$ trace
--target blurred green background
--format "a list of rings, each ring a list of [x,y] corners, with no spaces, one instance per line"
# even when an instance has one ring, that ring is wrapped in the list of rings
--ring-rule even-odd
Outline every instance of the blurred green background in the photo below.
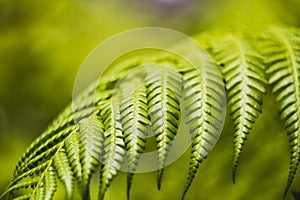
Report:
[[[87,54],[100,42],[117,33],[134,28],[148,26],[156,26],[170,28],[191,35],[211,28],[233,26],[245,23],[253,26],[260,25],[282,23],[294,26],[300,26],[300,4],[298,0],[251,0],[246,1],[234,0],[112,0],[56,0],[50,1],[28,0],[0,0],[0,194],[10,181],[15,164],[27,147],[47,126],[51,121],[72,99],[72,90],[77,71]],[[188,194],[186,199],[198,200],[231,199],[281,199],[286,182],[289,164],[289,150],[288,139],[283,129],[275,108],[274,99],[270,94],[265,97],[263,114],[259,119],[245,147],[238,171],[238,177],[236,186],[231,183],[231,164],[233,131],[231,121],[228,117],[222,136],[208,159],[201,166],[197,177]],[[179,199],[183,188],[188,166],[188,151],[183,157],[169,167],[164,177],[162,190],[158,193],[155,182],[155,173],[139,174],[134,178],[132,194],[132,199]],[[107,199],[125,199],[125,175],[121,174],[113,183],[107,195]],[[292,191],[300,190],[300,183],[299,172],[292,187]],[[287,199],[294,199],[290,193]]]

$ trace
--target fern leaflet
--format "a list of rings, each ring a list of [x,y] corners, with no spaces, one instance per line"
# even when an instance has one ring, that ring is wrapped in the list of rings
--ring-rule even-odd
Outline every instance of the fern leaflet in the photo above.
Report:
[[[269,66],[267,70],[269,77],[268,82],[274,86],[272,92],[277,94],[276,100],[278,103],[278,107],[281,117],[284,122],[285,128],[289,137],[291,159],[290,164],[289,176],[288,179],[284,194],[285,197],[294,179],[300,160],[300,83],[300,30],[284,28],[270,28],[267,33],[262,50],[266,58],[266,61]]]
[[[266,93],[265,83],[266,83],[264,70],[265,70],[262,57],[249,43],[246,39],[241,39],[235,36],[231,35],[222,38],[213,42],[213,53],[217,62],[221,69],[221,71],[226,82],[228,104],[233,122],[235,131],[234,136],[234,145],[232,167],[232,175],[233,183],[235,183],[237,167],[243,147],[252,128],[252,127],[262,110],[262,94]]]
[[[132,182],[133,174],[135,171],[138,164],[139,154],[145,150],[146,136],[146,126],[150,124],[148,113],[146,86],[142,79],[146,76],[141,72],[137,74],[134,73],[132,77],[128,77],[126,81],[120,85],[121,95],[120,97],[121,101],[121,120],[124,134],[123,138],[125,143],[127,163],[128,163],[127,170],[129,173],[127,177],[127,199],[130,199],[130,190]]]
[[[111,182],[113,178],[121,167],[121,162],[123,161],[123,157],[125,153],[124,148],[124,143],[122,137],[123,137],[122,132],[122,127],[121,123],[120,114],[119,104],[117,100],[116,101],[116,96],[112,96],[108,101],[101,102],[100,107],[101,112],[100,116],[103,120],[104,130],[104,134],[103,155],[100,173],[100,186],[98,198],[101,200],[104,198],[105,193]]]
[[[187,112],[187,123],[189,126],[192,142],[192,149],[188,174],[182,197],[183,200],[187,192],[191,185],[198,170],[200,164],[208,155],[219,138],[223,124],[222,116],[225,112],[224,107],[224,95],[222,78],[216,69],[216,65],[211,60],[204,52],[200,52],[200,54],[190,55],[199,57],[198,59],[201,64],[196,69],[189,66],[183,68],[184,90],[184,102]]]
[[[148,91],[148,99],[149,113],[151,122],[156,139],[157,144],[158,158],[158,166],[159,170],[157,180],[158,188],[160,190],[163,173],[163,169],[165,165],[167,159],[167,155],[171,145],[171,143],[177,133],[179,123],[180,115],[180,104],[179,99],[181,94],[182,80],[181,74],[177,72],[173,69],[169,67],[161,65],[161,68],[157,68],[148,73],[146,79]]]
[[[64,148],[62,148],[57,154],[54,159],[54,164],[57,174],[57,175],[64,185],[67,195],[67,199],[71,200],[72,198],[73,200],[74,181],[74,177],[72,169],[69,164],[67,155]]]
[[[79,122],[79,136],[81,144],[80,145],[80,153],[82,169],[83,185],[83,189],[82,193],[83,197],[87,198],[89,194],[89,187],[90,179],[92,174],[96,168],[100,163],[100,156],[102,153],[103,146],[102,148],[104,138],[103,131],[102,122],[98,119],[96,115],[92,115],[84,119]]]

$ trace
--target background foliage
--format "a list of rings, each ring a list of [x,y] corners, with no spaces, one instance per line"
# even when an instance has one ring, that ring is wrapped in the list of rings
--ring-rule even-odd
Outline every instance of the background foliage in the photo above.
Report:
[[[92,48],[108,37],[121,31],[144,26],[161,26],[180,31],[189,35],[218,26],[239,26],[243,24],[257,25],[277,23],[283,23],[295,26],[300,26],[299,15],[300,4],[295,0],[260,0],[245,1],[231,0],[196,1],[190,0],[179,1],[173,0],[135,0],[117,1],[87,0],[59,1],[43,2],[35,0],[18,1],[14,0],[0,0],[0,180],[0,192],[4,189],[9,181],[16,162],[30,142],[39,135],[56,115],[71,99],[73,82],[77,71],[82,61]],[[263,113],[257,122],[242,155],[237,176],[237,184],[233,185],[231,181],[231,164],[233,131],[231,120],[227,120],[223,133],[218,143],[206,162],[201,165],[197,176],[186,199],[254,199],[279,199],[282,195],[286,181],[289,161],[289,147],[285,131],[277,113],[274,102],[274,98],[267,95],[264,99]],[[135,177],[133,184],[132,199],[175,199],[180,197],[186,174],[181,172],[187,172],[188,153],[166,170],[161,193],[156,191],[155,174],[140,174]],[[107,199],[125,199],[126,193],[125,174],[115,179],[107,195]],[[300,180],[296,178],[292,190],[300,189]],[[293,195],[289,194],[288,199],[292,199]]]

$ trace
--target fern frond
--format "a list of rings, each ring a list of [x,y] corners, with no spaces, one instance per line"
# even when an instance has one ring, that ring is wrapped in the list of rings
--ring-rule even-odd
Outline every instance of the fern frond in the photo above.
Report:
[[[102,152],[104,140],[104,132],[102,123],[100,119],[94,114],[87,118],[83,119],[79,122],[79,127],[80,149],[80,159],[82,167],[83,187],[82,196],[89,199],[89,187],[90,179],[92,174],[100,163],[100,159],[103,152]]]
[[[45,172],[45,173],[39,183],[35,190],[34,189],[33,194],[30,198],[30,199],[35,200],[51,200],[56,190],[57,185],[56,183],[56,179],[55,175],[54,168],[50,166]]]
[[[86,113],[79,123],[82,129],[88,128],[88,133],[83,133],[79,131],[77,125],[74,124],[75,114],[71,115],[70,105],[53,123],[44,134],[33,143],[25,153],[17,165],[10,185],[3,195],[4,196],[9,193],[13,193],[15,190],[22,189],[22,187],[28,185],[32,187],[34,191],[28,192],[19,198],[22,198],[30,197],[32,199],[51,199],[55,191],[56,182],[52,181],[52,173],[46,171],[51,168],[56,168],[55,172],[60,180],[64,183],[67,191],[67,195],[71,198],[73,191],[73,185],[72,181],[75,177],[81,185],[88,181],[88,176],[90,176],[94,169],[94,167],[87,164],[93,162],[92,158],[88,157],[90,152],[86,152],[92,150],[95,146],[89,144],[84,135],[87,134],[88,137],[92,135],[92,128],[85,127],[86,121],[90,118],[91,108],[95,114],[96,109],[91,106],[89,107],[85,107],[85,110],[77,110],[76,113]],[[35,177],[39,180],[37,186],[27,180],[31,177]],[[95,144],[102,137],[100,136],[96,138],[91,138]],[[63,155],[60,150],[66,150],[66,157],[62,157]],[[87,98],[93,94],[90,91],[86,97]],[[85,147],[80,146],[81,143],[86,143]],[[69,119],[58,120],[65,117]],[[58,170],[58,166],[64,166]],[[63,145],[66,149],[61,149]],[[70,173],[73,169],[74,174]],[[94,100],[91,97],[89,101]],[[91,155],[95,156],[95,153]],[[79,135],[82,136],[80,139]]]
[[[30,162],[30,158],[32,160],[33,164],[37,161],[42,160],[44,156],[40,156],[39,155],[42,153],[46,154],[45,150],[49,148],[48,145],[52,144],[52,146],[54,146],[58,143],[53,141],[55,141],[55,138],[58,139],[60,138],[58,137],[53,134],[50,138],[48,133],[44,135],[43,135],[40,137],[29,147],[20,160],[17,165],[14,172],[14,176],[13,178],[17,177],[21,173],[26,170],[29,165],[30,167],[30,164],[27,164]],[[58,133],[59,136],[64,135],[65,131],[62,131]],[[45,140],[47,141],[48,138],[49,142],[46,144],[45,145]],[[35,157],[38,156],[40,157],[37,158]],[[46,137],[47,134],[47,139]]]
[[[29,170],[19,177],[13,180],[9,186],[1,197],[1,200],[6,194],[11,193],[9,194],[13,195],[14,191],[30,187],[33,189],[22,196],[20,196],[20,199],[26,198],[36,200],[42,200],[44,199],[51,200],[56,190],[56,177],[54,168],[52,167],[53,161],[53,159],[58,153],[62,147],[61,143],[57,150],[52,157],[53,158],[48,159],[43,165],[34,167],[32,170],[33,171]],[[30,177],[28,176],[26,175],[30,175]]]
[[[225,112],[224,101],[225,95],[222,77],[220,75],[215,64],[211,60],[203,51],[202,53],[198,54],[201,65],[197,66],[197,69],[190,66],[186,67],[183,72],[184,86],[184,103],[186,108],[187,114],[186,122],[189,126],[192,142],[192,147],[188,175],[182,197],[183,200],[187,192],[191,185],[198,170],[200,164],[208,155],[216,143],[220,135],[223,125],[223,119]]]
[[[83,172],[81,163],[80,158],[81,160],[80,149],[80,139],[79,134],[77,129],[75,129],[65,140],[64,144],[68,161],[68,163],[69,163],[73,173],[78,183],[82,184],[83,180],[83,176],[82,174]]]
[[[16,167],[14,173],[14,177],[18,176],[20,169],[24,167],[25,163],[27,165],[30,160],[34,158],[37,160],[36,156],[38,156],[47,149],[53,146],[62,141],[71,133],[70,130],[72,130],[74,125],[75,115],[80,116],[77,112],[82,112],[85,110],[84,108],[93,106],[93,97],[92,88],[95,88],[95,85],[92,85],[89,89],[78,97],[73,104],[67,106],[67,108],[60,114],[58,116],[43,134],[34,141],[29,147],[21,158]],[[83,102],[81,101],[84,100],[84,104],[80,104],[79,102]],[[42,157],[44,156],[39,156]]]
[[[213,44],[213,53],[220,68],[226,83],[228,105],[233,122],[235,131],[233,145],[234,145],[232,167],[232,177],[233,183],[235,183],[237,166],[240,158],[243,147],[255,121],[259,116],[262,111],[262,103],[263,105],[262,94],[266,93],[265,83],[266,83],[264,70],[265,70],[262,57],[250,44],[246,39],[242,39],[232,35],[230,35],[217,40]]]
[[[278,107],[281,117],[284,122],[285,128],[287,130],[287,134],[289,138],[291,159],[288,179],[284,194],[285,197],[294,179],[300,160],[300,31],[296,29],[280,28],[270,28],[267,33],[262,50],[266,58],[266,61],[269,66],[267,70],[269,76],[268,83],[274,86],[272,92],[277,94],[276,100],[278,103]]]
[[[22,173],[11,182],[11,184],[14,184],[25,178],[27,178],[27,177],[42,173],[49,165],[50,162],[51,164],[51,160],[49,161],[47,161],[41,164],[37,165],[33,167],[27,171],[26,171],[23,173]]]
[[[53,167],[51,166],[47,172],[44,178],[44,184],[45,196],[44,200],[51,200],[56,190],[57,185],[55,172]]]
[[[127,167],[127,197],[129,200],[134,171],[138,169],[141,155],[145,149],[149,126],[153,132],[156,142],[158,167],[157,186],[160,190],[165,166],[169,159],[172,143],[176,138],[180,123],[186,123],[191,139],[191,152],[188,173],[182,197],[184,199],[195,177],[201,163],[208,155],[218,140],[223,126],[225,114],[225,102],[224,79],[227,92],[228,105],[235,129],[233,143],[232,178],[235,183],[237,168],[244,145],[250,132],[262,110],[262,97],[266,90],[266,82],[265,71],[269,75],[268,82],[273,88],[280,113],[285,125],[289,139],[291,156],[289,173],[284,195],[286,196],[295,177],[300,161],[300,31],[295,29],[281,28],[270,28],[262,42],[261,52],[255,49],[251,40],[241,36],[230,35],[219,37],[223,32],[211,33],[197,37],[198,43],[204,45],[214,58],[215,62],[200,48],[194,49],[193,44],[183,40],[170,48],[176,53],[160,51],[158,54],[151,49],[141,52],[132,52],[134,57],[124,61],[127,55],[115,61],[99,80],[95,82],[74,100],[54,121],[43,134],[32,143],[18,162],[11,182],[0,198],[17,199],[52,200],[56,191],[57,181],[62,183],[66,191],[66,199],[74,198],[75,185],[79,187],[82,199],[89,200],[91,177],[99,167],[100,173],[98,200],[102,200],[113,179],[123,167]],[[133,71],[146,64],[152,63],[153,68],[149,69],[150,65],[134,74]],[[218,63],[221,73],[216,69]],[[268,69],[264,69],[267,63]]]
[[[100,107],[101,112],[100,115],[103,120],[104,130],[104,136],[105,136],[103,149],[102,160],[101,158],[102,163],[100,171],[100,187],[99,192],[98,199],[102,200],[108,187],[109,187],[111,182],[113,178],[121,167],[121,162],[123,161],[123,157],[125,153],[124,149],[124,145],[122,132],[122,128],[120,116],[120,112],[119,105],[115,99],[117,97],[112,97],[111,99],[105,102],[101,102]]]
[[[37,178],[36,176],[29,179],[24,179],[14,184],[9,185],[9,186],[1,196],[0,199],[3,199],[6,195],[11,194],[9,195],[14,196],[13,193],[14,191],[22,189],[32,188],[36,187],[40,180],[38,176]],[[30,198],[31,194],[32,193],[29,193],[25,195],[28,195]],[[24,194],[23,196],[25,196]]]
[[[66,192],[66,199],[70,199],[69,200],[73,199],[74,183],[74,175],[71,166],[70,166],[68,158],[64,148],[62,148],[57,154],[54,159],[54,166],[56,171],[57,176],[64,185]]]
[[[76,112],[81,110],[83,109],[78,106],[73,107],[72,104],[67,106],[65,110],[58,115],[58,116],[42,135],[35,140],[28,148],[24,154],[21,158],[16,166],[14,174],[14,177],[18,176],[18,172],[29,160],[43,152],[47,149],[49,144],[55,145],[57,141],[61,141],[71,132],[65,131],[72,129],[74,124],[74,114],[73,109],[77,111]],[[89,100],[88,96],[92,92],[88,91],[87,94],[83,93],[80,98],[80,99],[84,99],[84,97]],[[75,100],[78,101],[80,100]]]
[[[157,68],[149,73],[146,78],[147,85],[148,91],[148,100],[149,114],[154,133],[156,138],[158,155],[158,169],[159,167],[157,182],[158,188],[160,190],[163,173],[163,169],[167,160],[167,156],[172,142],[174,138],[177,133],[180,120],[180,99],[182,87],[182,75],[170,67],[161,65],[161,68]]]
[[[138,165],[139,155],[141,153],[145,150],[146,136],[146,126],[150,124],[148,113],[147,98],[147,89],[145,84],[143,81],[146,75],[140,72],[139,74],[134,73],[132,77],[128,77],[126,81],[120,85],[121,95],[120,94],[121,106],[121,119],[123,130],[123,139],[125,143],[126,152],[127,166],[127,170],[129,173],[127,176],[127,199],[130,199],[130,190],[132,182],[134,172],[136,171],[136,166]]]
[[[15,171],[15,178],[16,180],[18,176],[20,176],[24,173],[33,169],[42,163],[49,160],[50,157],[51,159],[61,145],[64,138],[65,138],[73,131],[74,127],[69,127],[54,135],[43,143],[29,154],[27,154],[27,158],[23,161],[22,165],[18,165],[18,167]]]

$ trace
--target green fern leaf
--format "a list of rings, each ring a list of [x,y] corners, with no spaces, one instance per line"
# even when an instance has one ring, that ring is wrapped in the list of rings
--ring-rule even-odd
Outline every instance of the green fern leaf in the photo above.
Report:
[[[246,39],[241,39],[235,36],[231,35],[222,38],[213,42],[213,53],[217,62],[221,69],[221,71],[226,82],[227,95],[230,114],[233,120],[235,132],[234,135],[234,145],[232,167],[232,179],[235,184],[236,172],[241,153],[244,145],[255,121],[258,117],[262,110],[262,94],[266,93],[265,83],[266,83],[264,71],[265,70],[262,57],[249,43]]]
[[[19,176],[19,174],[26,170],[26,167],[31,165],[28,163],[30,159],[34,159],[33,162],[34,163],[37,161],[42,160],[44,156],[39,156],[40,153],[42,153],[46,154],[45,149],[46,149],[48,144],[43,144],[41,143],[45,140],[47,140],[46,136],[46,134],[48,138],[49,133],[47,132],[48,133],[44,134],[35,140],[26,151],[23,156],[22,156],[15,169],[13,179],[14,179]],[[38,150],[37,151],[38,145],[43,145],[43,147]],[[35,157],[37,157],[38,155],[38,158]]]
[[[287,130],[287,134],[289,138],[291,159],[290,164],[289,176],[288,179],[284,194],[285,197],[294,179],[300,160],[300,83],[300,31],[295,29],[281,28],[270,28],[267,33],[265,42],[264,43],[262,51],[266,57],[266,61],[269,66],[267,72],[269,75],[269,84],[273,84],[273,88],[272,92],[277,94],[276,100],[278,103],[278,107],[281,117],[284,122],[285,128]]]
[[[50,147],[46,145],[52,144],[56,144],[55,142],[63,140],[69,133],[65,129],[69,130],[72,129],[71,125],[74,125],[73,107],[70,104],[53,122],[44,133],[33,142],[26,151],[16,166],[14,174],[14,177],[18,176],[18,171],[22,168],[24,164],[27,164],[29,160],[38,155],[42,152],[45,152],[45,149],[47,149]]]
[[[47,169],[60,165],[69,166],[74,172],[80,184],[83,179],[83,168],[81,162],[85,158],[81,156],[85,153],[85,148],[80,148],[80,140],[77,126],[74,125],[75,117],[74,115],[70,115],[70,105],[53,123],[42,136],[39,137],[27,150],[18,163],[15,170],[13,178],[10,185],[4,193],[3,198],[7,193],[12,193],[16,190],[21,189],[27,185],[32,187],[34,191],[28,193],[19,198],[24,198],[27,196],[34,199],[40,198],[43,199],[50,199],[55,191],[50,188],[54,186],[55,182],[52,182],[52,185],[47,186],[47,184],[51,184],[50,178],[53,177],[48,173],[47,175]],[[60,153],[58,153],[64,144],[64,142],[66,147],[68,162],[60,160]],[[28,179],[30,177],[36,177],[39,181],[39,187],[34,186],[35,182],[31,183]],[[74,178],[65,174],[65,178],[63,182]],[[72,192],[70,187],[67,188],[68,196]],[[60,171],[57,171],[59,179],[61,178]],[[63,118],[67,118],[59,122],[59,119]],[[42,190],[46,187],[48,187],[47,191]],[[82,112],[78,108],[76,112]],[[65,168],[63,172],[66,172],[67,168]],[[89,101],[94,100],[91,97]],[[84,140],[84,135],[81,139]],[[87,177],[88,172],[85,172]],[[88,95],[92,94],[90,91]],[[84,108],[87,110],[88,106]]]
[[[187,192],[191,185],[198,170],[200,164],[208,155],[216,143],[220,135],[223,124],[223,115],[225,114],[224,99],[225,94],[223,88],[223,81],[218,71],[216,66],[204,52],[201,52],[197,55],[189,55],[192,56],[198,56],[199,63],[202,64],[195,69],[187,65],[182,72],[184,81],[184,103],[186,108],[187,116],[186,122],[189,126],[192,142],[192,147],[188,175],[182,197],[183,200]]]
[[[46,200],[51,200],[56,190],[56,177],[54,169],[52,166],[53,162],[53,158],[55,157],[62,147],[61,143],[57,150],[54,154],[53,157],[46,162],[39,166],[36,166],[26,172],[25,172],[19,177],[18,177],[12,181],[10,185],[6,191],[1,197],[1,198],[5,196],[5,195],[9,193],[13,195],[14,191],[17,190],[26,188],[31,187],[33,191],[31,191],[26,194],[22,196],[20,196],[20,199],[29,197],[29,199],[39,200],[48,199]]]
[[[53,167],[51,166],[47,172],[44,178],[44,183],[45,187],[44,185],[45,191],[45,198],[42,200],[51,200],[56,190],[57,185],[55,172]]]
[[[66,139],[64,143],[66,151],[67,159],[68,157],[68,162],[70,165],[76,179],[78,183],[82,184],[83,180],[82,169],[82,167],[80,159],[81,158],[80,153],[80,140],[78,131],[77,129],[79,128],[76,128]]]
[[[134,73],[133,77],[128,77],[128,80],[124,81],[120,86],[121,93],[120,97],[121,101],[121,119],[123,130],[123,139],[125,143],[127,164],[127,170],[129,173],[127,177],[127,199],[130,199],[130,190],[133,178],[133,174],[136,170],[136,166],[138,165],[139,155],[141,153],[145,150],[146,136],[146,126],[150,124],[148,113],[147,103],[147,89],[145,83],[142,82],[145,76],[143,73],[136,74]]]
[[[14,196],[13,192],[17,190],[24,189],[26,189],[30,187],[32,188],[36,187],[36,186],[39,182],[39,177],[33,177],[28,180],[27,178],[26,180],[24,179],[14,184],[10,184],[8,188],[5,191],[0,198],[1,199],[2,199],[7,195]],[[31,194],[32,193],[28,193],[30,194],[27,194],[30,198]],[[25,196],[24,194],[23,196]]]
[[[102,152],[103,147],[102,147],[104,140],[103,127],[102,123],[98,117],[94,114],[87,118],[83,119],[79,122],[79,136],[81,144],[80,145],[80,155],[82,168],[83,184],[83,189],[82,194],[84,198],[89,198],[89,187],[90,179],[92,174],[100,163],[100,160]]]
[[[189,48],[189,44],[184,41],[173,48],[185,58],[167,53],[132,54],[136,56],[124,62],[120,59],[113,63],[110,71],[106,72],[99,82],[95,82],[74,100],[54,121],[43,134],[34,141],[26,151],[16,166],[12,181],[0,198],[15,199],[52,200],[57,188],[57,179],[64,185],[67,199],[72,199],[74,195],[74,186],[78,185],[83,199],[89,199],[90,180],[95,171],[100,167],[100,182],[98,199],[102,200],[113,179],[125,162],[128,171],[127,182],[127,198],[129,199],[133,176],[138,166],[141,153],[145,150],[147,131],[149,125],[154,133],[158,155],[158,163],[157,186],[160,190],[164,169],[169,158],[172,144],[176,137],[180,123],[187,123],[191,138],[191,154],[188,174],[182,197],[183,200],[195,177],[201,162],[207,157],[220,136],[225,111],[223,83],[224,78],[227,91],[228,105],[235,129],[234,138],[234,149],[232,167],[232,178],[235,183],[237,167],[244,144],[255,122],[262,110],[262,97],[266,90],[265,86],[266,80],[263,58],[268,65],[268,83],[273,85],[273,91],[277,96],[278,108],[289,137],[291,158],[289,175],[284,195],[285,197],[293,181],[300,161],[300,31],[295,29],[271,28],[264,39],[261,52],[264,57],[252,46],[252,41],[236,36],[230,35],[214,40],[215,36],[221,34],[210,35],[203,39],[199,38],[198,42],[205,45],[215,59],[221,70],[223,78],[216,69],[216,65],[205,52]],[[127,76],[136,67],[140,67],[144,63],[152,63],[161,67],[148,70],[141,70],[138,75],[133,77]]]
[[[56,180],[54,168],[50,166],[49,169],[46,170],[45,173],[39,183],[35,190],[36,191],[33,191],[34,196],[30,196],[32,197],[29,199],[38,200],[51,200],[56,190]]]
[[[66,137],[72,132],[73,128],[74,127],[69,127],[54,135],[43,143],[29,154],[28,153],[28,158],[24,159],[24,161],[22,165],[18,165],[18,169],[15,172],[15,178],[16,180],[18,176],[22,176],[22,174],[27,172],[33,169],[44,162],[45,162],[52,158],[53,156],[57,151],[60,147],[62,143],[61,139],[62,140]]]
[[[166,66],[162,66],[161,68],[157,68],[153,70],[147,75],[146,79],[148,90],[148,101],[149,113],[154,134],[156,138],[158,155],[158,168],[159,168],[157,181],[158,185],[158,189],[160,190],[163,173],[163,169],[165,165],[170,147],[172,141],[177,133],[178,128],[180,120],[180,104],[179,99],[181,95],[182,82],[182,78],[181,74],[177,72],[173,69]]]
[[[74,176],[71,168],[64,148],[62,148],[57,154],[54,159],[54,164],[57,174],[58,177],[64,185],[67,193],[67,199],[71,200],[72,198],[73,200],[74,181]]]
[[[102,163],[100,171],[100,187],[99,192],[98,199],[102,200],[108,187],[109,187],[111,182],[113,178],[121,167],[121,162],[123,161],[123,157],[125,153],[124,149],[124,145],[122,131],[122,127],[121,123],[119,105],[113,96],[111,99],[105,102],[101,102],[100,107],[101,112],[100,115],[103,120],[104,130],[104,144],[103,149],[102,160],[101,158]]]
[[[41,173],[44,169],[45,170],[51,161],[46,161],[48,162],[45,162],[41,164],[35,166],[29,169],[23,173],[22,173],[11,182],[11,184],[17,183],[19,181],[27,177],[32,176],[32,175]]]

